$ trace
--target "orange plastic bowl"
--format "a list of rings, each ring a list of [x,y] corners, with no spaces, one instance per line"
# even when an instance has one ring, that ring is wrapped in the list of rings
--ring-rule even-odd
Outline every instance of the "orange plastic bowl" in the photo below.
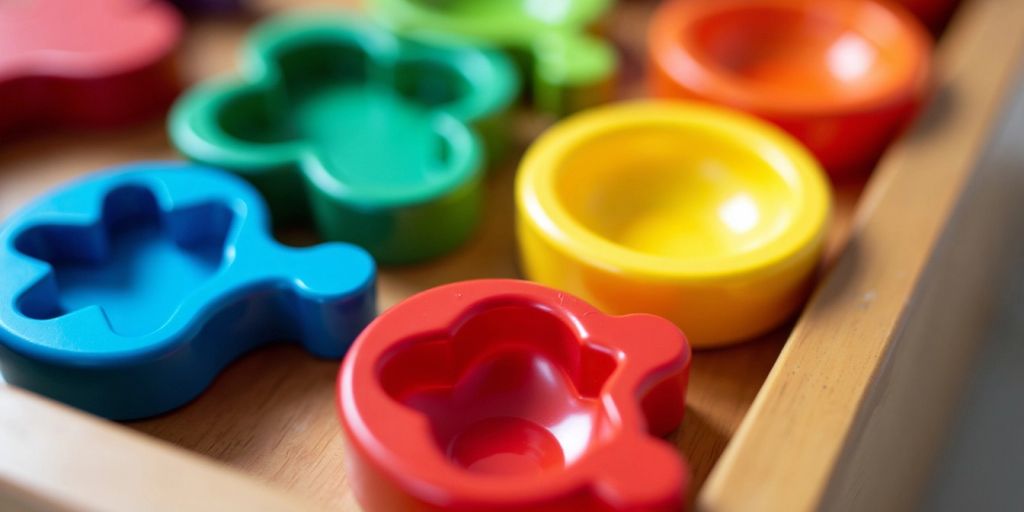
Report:
[[[671,0],[657,11],[650,32],[651,88],[661,97],[695,98],[740,109],[777,124],[803,142],[835,179],[869,170],[900,129],[911,119],[927,93],[932,39],[916,19],[901,7],[874,0]]]

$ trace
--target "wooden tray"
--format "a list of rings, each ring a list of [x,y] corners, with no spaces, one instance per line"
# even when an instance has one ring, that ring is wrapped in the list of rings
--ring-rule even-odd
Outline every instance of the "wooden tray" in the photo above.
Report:
[[[838,210],[819,290],[794,325],[738,347],[695,354],[684,424],[673,438],[695,473],[692,495],[704,510],[808,510],[825,506],[856,509],[855,502],[885,507],[909,503],[891,467],[907,467],[919,472],[924,455],[903,463],[879,464],[896,441],[925,450],[939,437],[939,429],[923,434],[900,423],[907,402],[941,420],[950,397],[922,388],[921,382],[944,382],[903,354],[927,348],[932,330],[906,331],[912,317],[936,306],[923,298],[936,275],[937,241],[947,231],[953,208],[966,188],[1015,80],[1014,71],[1024,54],[1024,0],[973,0],[964,5],[939,47],[939,92],[916,127],[887,154],[861,198],[861,182],[837,187]],[[312,360],[295,347],[279,346],[256,351],[229,367],[206,393],[190,405],[162,417],[121,426],[93,418],[8,386],[0,386],[0,508],[139,510],[358,510],[345,482],[342,439],[333,401],[337,362]],[[88,171],[131,160],[174,158],[160,122],[143,128],[104,134],[39,134],[0,144],[0,218],[57,183]],[[457,252],[427,265],[382,269],[379,283],[382,309],[422,289],[451,281],[485,277],[517,277],[511,186],[515,165],[510,161],[490,176],[486,217],[477,237]],[[231,70],[250,19],[199,19],[191,24],[181,62],[190,76],[198,78]],[[656,2],[634,0],[619,5],[609,28],[626,56],[627,95],[640,95],[645,23]],[[547,123],[524,113],[517,126],[524,147]],[[951,366],[968,351],[952,341],[929,360]],[[261,6],[267,12],[290,8],[298,1]],[[950,316],[949,322],[964,328],[977,319]],[[304,240],[304,234],[283,233],[283,239]]]

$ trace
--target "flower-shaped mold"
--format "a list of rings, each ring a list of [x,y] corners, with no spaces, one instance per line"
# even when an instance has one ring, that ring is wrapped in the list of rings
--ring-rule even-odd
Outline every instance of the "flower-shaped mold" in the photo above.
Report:
[[[387,311],[361,334],[346,357],[339,376],[339,412],[348,443],[349,481],[367,512],[480,511],[680,511],[689,476],[685,463],[671,445],[655,437],[669,434],[682,419],[690,358],[689,346],[682,332],[668,321],[649,315],[609,317],[570,295],[522,280],[478,280],[446,285],[418,294]]]
[[[542,110],[559,116],[612,99],[615,91],[617,56],[613,47],[607,42],[589,33],[612,7],[614,0],[558,0],[536,1],[510,0],[370,0],[369,4],[376,17],[401,32],[426,36],[438,34],[457,34],[477,43],[505,48],[516,54],[523,65],[523,75],[532,83],[531,91],[535,105]]]
[[[516,184],[517,230],[523,273],[530,279],[577,294],[610,314],[651,313],[670,319],[686,331],[694,346],[702,347],[742,341],[784,322],[804,301],[825,239],[830,209],[830,191],[823,171],[805,149],[783,132],[750,116],[718,107],[682,102],[661,101],[628,103],[586,111],[555,126],[536,141],[522,161]]]
[[[358,243],[383,263],[405,263],[432,257],[453,249],[473,232],[480,212],[485,151],[478,133],[495,136],[504,128],[501,117],[516,95],[517,81],[514,65],[502,54],[462,45],[419,43],[397,37],[368,21],[336,14],[280,18],[258,29],[250,40],[242,79],[210,82],[192,90],[173,108],[169,133],[179,149],[191,159],[237,172],[255,184],[268,200],[276,221],[288,221],[310,215],[324,238]]]
[[[133,419],[155,415],[180,406],[201,393],[224,366],[248,350],[273,341],[297,341],[317,357],[339,358],[375,313],[374,262],[361,248],[345,244],[328,244],[302,249],[281,246],[269,236],[265,205],[255,190],[239,178],[220,171],[183,163],[139,163],[91,176],[41,199],[15,214],[0,230],[0,366],[6,381],[111,419]]]
[[[671,0],[662,5],[656,13],[649,34],[651,85],[655,94],[662,97],[695,98],[744,110],[782,127],[806,145],[834,178],[859,175],[870,171],[886,147],[918,110],[929,88],[931,42],[928,34],[916,19],[895,3],[873,0]]]
[[[174,8],[160,1],[124,0],[16,0],[0,2],[0,135],[41,126],[84,128],[112,126],[140,121],[160,113],[169,105],[180,88],[173,56],[181,35],[182,21]]]

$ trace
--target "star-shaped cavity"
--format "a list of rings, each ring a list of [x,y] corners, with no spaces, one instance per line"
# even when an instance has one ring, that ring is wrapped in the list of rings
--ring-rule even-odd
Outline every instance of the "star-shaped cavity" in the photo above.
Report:
[[[652,437],[669,433],[681,421],[690,351],[682,334],[668,321],[651,316],[609,317],[564,293],[521,281],[486,280],[452,284],[424,292],[392,308],[364,331],[344,363],[339,378],[340,417],[357,459],[352,482],[372,482],[354,490],[368,509],[390,510],[410,501],[447,510],[679,510],[687,479],[684,464],[670,446]],[[641,477],[632,468],[640,466],[648,468]]]
[[[531,84],[533,101],[541,110],[558,115],[564,115],[611,99],[614,95],[617,56],[609,42],[590,34],[600,20],[612,8],[613,0],[370,0],[371,9],[378,19],[400,32],[414,34],[456,34],[481,44],[498,46],[525,57],[528,64],[523,72]]]
[[[397,263],[427,258],[451,249],[472,232],[479,210],[481,177],[486,157],[480,134],[488,130],[514,98],[517,80],[511,63],[501,55],[471,47],[403,40],[364,20],[329,15],[317,18],[282,18],[259,29],[250,40],[246,71],[241,80],[208,83],[190,92],[173,110],[170,133],[179,149],[191,158],[235,171],[255,183],[268,199],[278,221],[311,215],[322,234],[329,238],[358,243],[384,262]]]
[[[158,0],[30,0],[0,2],[0,106],[0,133],[41,125],[103,126],[137,121],[162,111],[179,89],[172,55],[181,37],[182,21],[174,8]]]
[[[375,313],[374,264],[368,253],[352,245],[331,243],[302,249],[282,246],[270,237],[263,200],[246,182],[224,172],[187,164],[141,163],[89,176],[27,206],[0,227],[0,269],[0,362],[6,381],[116,420],[156,415],[181,405],[198,395],[223,367],[247,351],[271,342],[294,341],[318,357],[340,357]]]

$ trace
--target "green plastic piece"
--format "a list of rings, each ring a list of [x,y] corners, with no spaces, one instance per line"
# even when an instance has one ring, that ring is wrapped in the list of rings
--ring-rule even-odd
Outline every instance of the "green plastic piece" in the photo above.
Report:
[[[396,31],[421,37],[440,34],[456,34],[476,43],[504,48],[519,56],[525,76],[532,82],[533,101],[538,109],[558,115],[563,115],[610,100],[614,94],[617,63],[617,54],[608,42],[588,33],[612,7],[613,0],[369,0],[370,8],[376,17]]]
[[[484,167],[489,149],[499,146],[504,114],[518,94],[518,76],[514,64],[500,52],[436,40],[418,42],[396,36],[373,22],[337,13],[279,18],[256,29],[248,41],[239,78],[212,81],[195,86],[173,108],[169,122],[170,136],[178,149],[192,160],[230,170],[253,182],[269,202],[277,224],[311,219],[323,238],[358,243],[386,265],[415,262],[449,252],[472,234],[480,216]]]

